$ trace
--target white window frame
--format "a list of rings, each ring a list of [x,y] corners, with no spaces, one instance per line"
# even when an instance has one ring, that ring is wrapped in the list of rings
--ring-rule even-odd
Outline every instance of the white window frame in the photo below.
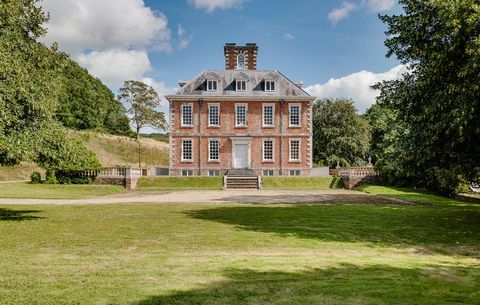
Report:
[[[266,139],[262,139],[262,162],[275,162],[275,139],[271,138],[264,138]],[[271,141],[272,143],[272,159],[265,159],[265,142],[267,141]]]
[[[210,139],[208,139],[208,161],[211,162],[220,162],[220,150],[221,144],[220,139],[214,138]],[[216,159],[212,159],[211,156],[211,145],[210,147],[211,142],[215,142],[213,141],[218,142],[218,158]]]
[[[289,105],[289,114],[288,119],[289,127],[301,127],[302,125],[302,108],[300,103],[292,103],[290,104]],[[298,107],[298,124],[292,124],[292,108],[294,107]]]
[[[181,105],[181,110],[180,108],[181,116],[181,127],[193,127],[194,125],[194,108],[193,103],[185,103]],[[191,110],[191,124],[184,124],[184,107],[189,107]]]
[[[194,158],[194,142],[193,138],[183,138],[185,139],[181,139],[181,162],[193,162]],[[185,159],[184,156],[184,142],[186,142],[187,141],[191,141],[191,159]]]
[[[235,127],[247,127],[248,125],[248,104],[246,103],[236,103],[235,106]],[[238,124],[238,107],[241,107],[239,106],[244,106],[245,108],[245,124]]]
[[[218,87],[219,85],[217,80],[207,80],[207,91],[210,92],[214,92],[218,91]],[[213,83],[215,83],[215,89],[213,89]],[[212,84],[212,86],[209,85]],[[212,87],[211,89],[209,88]]]
[[[273,103],[266,103],[262,104],[262,127],[275,127],[275,104]],[[271,106],[272,108],[272,124],[266,124],[265,121],[265,108]]]
[[[276,84],[274,80],[265,80],[265,91],[268,92],[274,92],[276,88]],[[267,86],[267,83],[271,84],[269,85],[271,86]],[[272,83],[273,85],[273,90],[272,87]]]
[[[208,113],[207,118],[208,122],[208,127],[220,127],[220,104],[218,103],[209,103],[207,109]],[[218,111],[217,112],[218,120],[217,118],[218,124],[211,124],[211,115],[210,108],[213,107],[217,107]]]
[[[247,85],[247,81],[245,80],[236,80],[236,91],[239,92],[245,92],[246,90]],[[243,88],[240,89],[239,83],[243,83],[244,84]]]
[[[275,174],[273,169],[265,169],[263,170],[262,171],[262,176],[270,176],[274,176]],[[264,174],[267,172],[268,172],[268,174]],[[270,174],[271,172],[271,175]]]
[[[289,155],[289,162],[301,162],[301,150],[302,144],[301,139],[289,139],[289,149],[288,147]],[[298,159],[293,159],[292,156],[292,146],[291,146],[293,141],[298,141]]]
[[[297,169],[289,169],[289,176],[296,176],[300,176],[301,174],[301,170]],[[292,171],[294,174],[292,175]],[[298,175],[296,174],[297,172],[298,174]]]
[[[194,171],[191,169],[185,169],[181,170],[181,176],[187,177],[192,176],[194,175]],[[187,173],[186,175],[183,173]]]
[[[237,69],[242,70],[244,70],[246,65],[246,58],[245,54],[242,53],[237,55]],[[240,61],[239,59],[241,55],[243,59],[243,64],[241,68],[239,65]]]
[[[220,170],[208,170],[208,176],[212,177],[219,176],[220,176]]]

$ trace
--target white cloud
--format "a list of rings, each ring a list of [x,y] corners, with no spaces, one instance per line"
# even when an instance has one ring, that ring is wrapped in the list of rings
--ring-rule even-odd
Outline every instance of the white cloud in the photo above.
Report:
[[[95,51],[81,54],[76,58],[79,63],[88,69],[91,74],[99,78],[108,85],[112,87],[117,88],[121,86],[125,80],[138,80],[143,78],[145,73],[151,69],[151,65],[146,51],[114,49],[103,51]]]
[[[335,25],[340,21],[348,17],[353,11],[357,9],[357,5],[355,3],[349,2],[343,2],[341,7],[332,10],[328,15],[328,20],[330,20],[333,25]]]
[[[188,4],[194,5],[195,8],[200,9],[204,9],[208,12],[212,12],[216,9],[227,9],[235,7],[239,7],[245,1],[243,0],[188,0]]]
[[[399,79],[407,70],[404,65],[399,65],[386,72],[382,73],[375,73],[365,70],[339,78],[333,78],[324,84],[316,84],[305,88],[306,91],[313,96],[321,98],[348,98],[353,100],[360,112],[363,112],[374,103],[376,98],[380,93],[370,88],[374,84],[381,81]]]
[[[366,4],[370,11],[375,12],[380,12],[389,10],[395,6],[396,0],[364,0],[364,4]]]
[[[166,102],[164,96],[167,95],[175,93],[177,90],[177,88],[173,88],[169,87],[163,82],[159,82],[154,79],[147,77],[144,78],[140,80],[150,86],[154,88],[159,95],[162,100],[162,102]]]
[[[170,32],[167,17],[162,13],[153,11],[141,0],[49,0],[45,0],[43,7],[45,11],[50,13],[50,20],[47,25],[48,31],[44,41],[48,43],[59,42],[60,48],[75,55],[87,50],[102,50],[112,48],[135,48],[147,46],[164,51],[171,51]]]
[[[283,39],[286,40],[294,40],[295,38],[293,34],[289,33],[284,33],[283,35]]]
[[[182,24],[179,24],[178,26],[177,33],[178,39],[177,48],[181,50],[187,48],[191,41],[192,37],[192,36],[187,34],[186,30],[183,28]]]

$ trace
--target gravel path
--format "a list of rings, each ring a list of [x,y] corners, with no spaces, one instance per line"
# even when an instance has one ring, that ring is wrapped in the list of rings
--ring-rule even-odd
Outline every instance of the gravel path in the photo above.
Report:
[[[57,204],[61,205],[76,204],[104,204],[155,203],[161,204],[166,203],[201,203],[214,204],[237,203],[260,204],[304,203],[311,204],[346,204],[369,205],[400,205],[411,204],[404,201],[386,198],[355,191],[339,189],[331,190],[238,190],[216,191],[155,191],[139,192],[141,191],[128,192],[102,197],[83,199],[68,200],[64,199],[14,199],[0,198],[0,204]]]

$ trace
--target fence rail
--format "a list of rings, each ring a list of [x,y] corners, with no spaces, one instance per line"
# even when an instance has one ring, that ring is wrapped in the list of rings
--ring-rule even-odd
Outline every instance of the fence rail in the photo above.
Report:
[[[380,174],[372,167],[367,167],[358,167],[340,168],[339,171],[339,176],[344,177],[362,177],[373,176],[377,176]]]

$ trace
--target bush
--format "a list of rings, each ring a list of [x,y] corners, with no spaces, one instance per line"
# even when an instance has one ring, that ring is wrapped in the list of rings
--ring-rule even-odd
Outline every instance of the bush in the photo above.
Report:
[[[55,171],[51,170],[46,170],[46,178],[45,183],[48,184],[57,184],[58,181],[57,180],[55,173]]]
[[[34,184],[41,184],[42,182],[41,176],[40,172],[36,171],[35,171],[31,174],[30,179],[31,177],[31,183]]]

